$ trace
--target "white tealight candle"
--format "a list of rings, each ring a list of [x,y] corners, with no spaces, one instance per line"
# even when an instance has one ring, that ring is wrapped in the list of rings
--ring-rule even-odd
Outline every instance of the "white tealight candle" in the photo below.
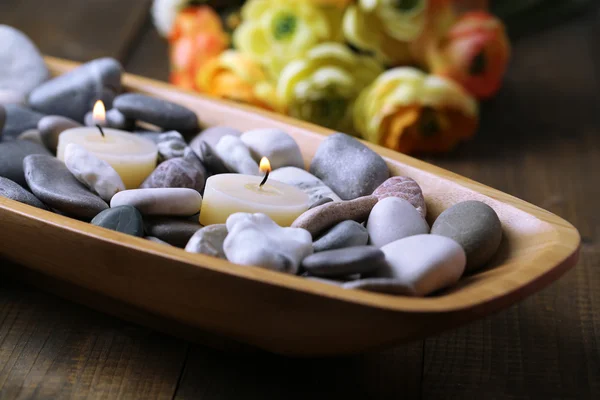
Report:
[[[203,226],[225,223],[228,217],[236,212],[263,213],[269,216],[278,224],[283,227],[288,227],[300,215],[309,208],[309,198],[307,194],[292,186],[273,180],[267,180],[265,184],[261,186],[263,178],[256,176],[237,174],[220,174],[207,178],[200,215],[200,222]]]
[[[128,132],[114,129],[102,128],[103,135],[98,127],[81,127],[67,130],[61,133],[58,140],[57,157],[64,162],[64,155],[67,145],[71,143],[79,144],[99,158],[111,165],[121,177],[127,189],[137,189],[141,184],[152,172],[156,167],[158,151],[156,145],[149,140]],[[96,118],[96,107],[94,107],[94,117]]]

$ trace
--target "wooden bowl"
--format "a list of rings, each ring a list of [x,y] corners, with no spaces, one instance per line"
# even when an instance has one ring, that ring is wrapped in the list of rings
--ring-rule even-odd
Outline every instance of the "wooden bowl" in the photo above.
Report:
[[[235,265],[226,261],[169,247],[81,222],[0,197],[0,255],[19,264],[11,269],[17,274],[63,296],[164,331],[196,340],[223,337],[278,353],[290,355],[331,355],[359,352],[428,336],[501,310],[548,285],[576,263],[580,238],[576,229],[566,221],[544,210],[511,196],[418,160],[371,144],[366,144],[384,157],[394,175],[409,175],[421,185],[426,199],[430,224],[444,209],[460,201],[480,200],[494,208],[502,221],[504,236],[500,251],[488,268],[462,279],[457,285],[434,297],[414,298],[351,290],[259,268]],[[224,124],[241,129],[269,127],[284,129],[296,139],[308,164],[320,143],[331,131],[304,122],[245,106],[207,98],[141,77],[126,75],[123,82],[127,89],[180,103],[196,111],[205,126]],[[48,65],[55,74],[63,73],[75,67],[74,63],[48,58]]]

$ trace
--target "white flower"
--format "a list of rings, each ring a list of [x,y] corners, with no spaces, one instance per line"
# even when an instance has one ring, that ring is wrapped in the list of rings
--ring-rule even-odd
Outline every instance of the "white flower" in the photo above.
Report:
[[[178,12],[189,4],[191,0],[154,0],[151,12],[154,20],[154,23],[157,29],[162,36],[167,37],[171,31]]]

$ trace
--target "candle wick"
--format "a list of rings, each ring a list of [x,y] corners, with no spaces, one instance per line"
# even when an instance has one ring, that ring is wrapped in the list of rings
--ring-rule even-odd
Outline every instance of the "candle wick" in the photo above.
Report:
[[[103,138],[105,137],[105,135],[102,128],[98,123],[96,126],[99,130]]]
[[[269,171],[267,171],[262,181],[259,185],[260,188],[262,188],[262,187],[266,182],[269,176]]]

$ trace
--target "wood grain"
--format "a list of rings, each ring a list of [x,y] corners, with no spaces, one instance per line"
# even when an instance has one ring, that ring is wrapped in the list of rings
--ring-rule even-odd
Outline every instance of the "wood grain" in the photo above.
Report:
[[[556,213],[575,224],[582,235],[583,245],[579,265],[550,288],[500,314],[426,341],[423,389],[423,398],[562,398],[600,398],[600,296],[600,248],[599,237],[600,217],[595,208],[600,191],[597,182],[600,169],[600,116],[599,112],[600,70],[594,61],[600,41],[597,31],[597,20],[591,15],[554,29],[523,39],[517,44],[507,82],[500,95],[484,107],[483,127],[476,140],[460,149],[459,154],[435,163],[508,192]]]
[[[1,0],[0,5],[0,24],[7,24],[23,31],[38,47],[42,53],[79,61],[88,61],[95,58],[111,56],[121,60],[129,53],[130,47],[140,32],[140,28],[148,18],[148,12],[151,0],[56,0],[50,1],[28,0]]]

